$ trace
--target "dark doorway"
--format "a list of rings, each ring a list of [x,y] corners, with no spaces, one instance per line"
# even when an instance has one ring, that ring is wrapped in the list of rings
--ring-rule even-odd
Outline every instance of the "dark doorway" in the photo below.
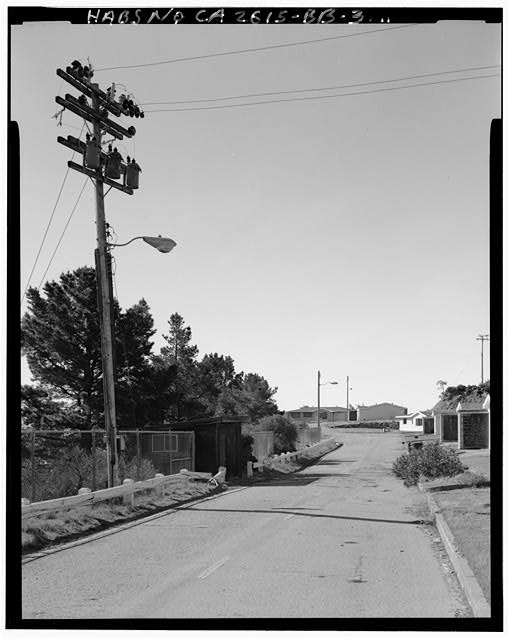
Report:
[[[488,418],[488,414],[479,413],[477,414],[463,414],[463,448],[488,448],[488,426],[489,422]]]
[[[458,419],[457,415],[442,415],[443,433],[443,441],[458,441]]]

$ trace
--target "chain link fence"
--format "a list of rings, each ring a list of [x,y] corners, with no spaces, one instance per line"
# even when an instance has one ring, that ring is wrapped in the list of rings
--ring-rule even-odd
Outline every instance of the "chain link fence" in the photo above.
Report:
[[[75,495],[80,488],[87,487],[93,491],[108,488],[108,469],[106,435],[104,430],[81,431],[77,430],[39,430],[25,429],[21,435],[21,496],[34,502]],[[177,473],[183,468],[194,471],[194,433],[173,431],[161,432],[138,430],[119,430],[117,434],[118,468],[120,482],[127,478],[137,481],[152,478],[157,473],[168,475]]]

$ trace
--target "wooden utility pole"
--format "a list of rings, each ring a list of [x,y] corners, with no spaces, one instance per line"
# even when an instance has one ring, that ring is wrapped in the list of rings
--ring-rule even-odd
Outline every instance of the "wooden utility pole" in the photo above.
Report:
[[[83,164],[68,162],[69,167],[90,177],[94,183],[96,195],[96,222],[97,232],[96,271],[101,327],[101,343],[104,401],[104,417],[107,436],[108,486],[118,485],[117,425],[116,421],[114,339],[113,306],[110,248],[107,241],[106,224],[104,205],[104,184],[116,189],[131,195],[138,186],[139,167],[134,161],[125,163],[119,153],[110,147],[107,153],[102,148],[102,136],[104,132],[121,141],[125,137],[131,138],[136,132],[134,127],[125,128],[110,118],[108,114],[144,117],[138,108],[126,95],[116,102],[114,84],[105,93],[91,79],[93,72],[92,67],[83,67],[77,60],[64,71],[57,68],[57,74],[82,93],[78,99],[67,93],[65,98],[56,97],[56,102],[92,124],[94,137],[87,136],[87,143],[70,136],[66,138],[58,137],[58,142],[82,155]],[[123,183],[115,181],[123,176]]]
[[[479,335],[476,339],[477,341],[481,341],[481,383],[482,385],[484,381],[483,370],[483,349],[484,341],[489,341],[489,335],[487,334],[479,334]]]
[[[349,376],[347,376],[346,396],[346,400],[347,416],[347,421],[349,421]]]

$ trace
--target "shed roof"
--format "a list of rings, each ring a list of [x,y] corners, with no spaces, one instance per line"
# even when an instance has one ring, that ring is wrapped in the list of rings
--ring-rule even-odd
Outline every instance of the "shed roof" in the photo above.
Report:
[[[458,404],[457,409],[459,411],[466,411],[473,412],[478,411],[482,412],[487,410],[484,407],[484,402],[464,402],[462,401]]]
[[[433,413],[455,412],[460,402],[462,406],[469,404],[480,404],[482,409],[483,402],[484,403],[489,395],[489,393],[485,391],[480,392],[476,389],[464,394],[457,394],[439,401],[433,408]]]

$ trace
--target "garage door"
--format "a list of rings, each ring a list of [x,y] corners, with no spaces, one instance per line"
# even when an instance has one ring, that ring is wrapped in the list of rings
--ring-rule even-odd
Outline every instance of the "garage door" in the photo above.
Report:
[[[488,448],[488,414],[463,414],[463,448]]]
[[[443,415],[442,419],[443,427],[443,441],[458,441],[458,420],[457,415]]]

